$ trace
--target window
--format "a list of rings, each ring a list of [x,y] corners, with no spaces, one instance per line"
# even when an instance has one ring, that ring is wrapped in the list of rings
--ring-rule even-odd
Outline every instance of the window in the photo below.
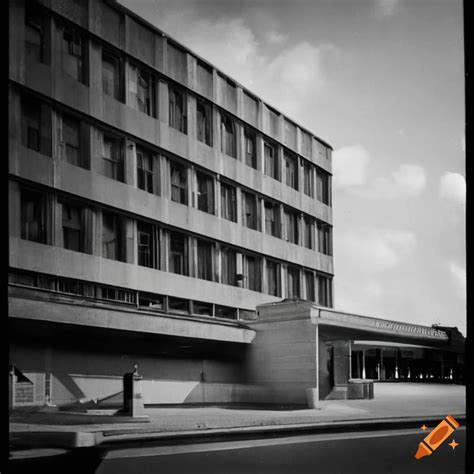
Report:
[[[182,90],[169,85],[169,126],[183,133],[187,133],[186,114],[186,109],[187,105],[185,92]]]
[[[169,297],[168,300],[168,309],[170,313],[187,314],[189,313],[189,300],[185,299]]]
[[[87,84],[87,41],[82,37],[78,31],[73,28],[65,27],[63,31],[63,57],[62,55],[63,70],[68,74],[80,82]]]
[[[112,97],[122,102],[123,76],[122,63],[119,57],[105,50],[102,53],[102,79],[103,93]]]
[[[213,305],[209,303],[205,303],[194,301],[193,302],[193,314],[199,315],[202,316],[213,316]]]
[[[307,133],[302,130],[301,129],[302,143],[302,147],[301,145],[303,155],[309,157],[311,156],[311,136]]]
[[[202,95],[212,100],[213,98],[213,75],[212,68],[198,60],[197,63],[197,91]]]
[[[164,311],[164,296],[139,292],[138,297],[138,303],[139,307],[146,308],[150,310]]]
[[[329,174],[320,169],[317,169],[316,178],[317,176],[317,188],[316,186],[317,194],[317,199],[325,204],[330,205],[330,178]]]
[[[130,105],[134,108],[152,117],[156,117],[156,89],[154,77],[145,70],[136,66],[131,63],[130,68],[129,81]]]
[[[261,259],[257,257],[248,255],[243,255],[244,282],[245,288],[255,291],[261,291]]]
[[[322,222],[317,222],[318,240],[318,251],[323,254],[330,255],[332,254],[331,235],[331,226],[327,224]]]
[[[169,272],[182,275],[188,275],[187,254],[187,237],[184,235],[175,232],[171,232],[169,235],[170,242],[169,261]]]
[[[213,245],[212,243],[200,240],[197,240],[197,277],[205,280],[212,281],[214,280],[213,273]]]
[[[124,248],[123,246],[124,242],[121,217],[111,212],[103,211],[102,214],[102,257],[114,260],[125,261]]]
[[[123,158],[122,139],[104,133],[103,137],[102,156],[102,174],[115,180],[124,182],[124,167]]]
[[[157,233],[154,225],[143,221],[137,221],[137,235],[138,265],[151,268],[158,268],[159,255],[157,253],[158,247],[159,249],[158,242]]]
[[[236,189],[235,187],[221,181],[220,187],[221,191],[221,217],[225,219],[229,220],[233,222],[237,222],[237,212],[236,193]]]
[[[284,154],[285,170],[285,183],[294,189],[298,190],[298,175],[297,158],[285,152]]]
[[[300,298],[300,289],[299,272],[298,268],[289,266],[287,268],[287,298]]]
[[[118,302],[123,303],[136,304],[136,292],[107,286],[98,285],[96,288],[96,298],[105,300]]]
[[[65,158],[67,162],[76,166],[81,166],[81,150],[80,123],[76,118],[64,115],[63,118],[63,139]]]
[[[244,133],[245,145],[245,162],[247,165],[257,169],[256,141],[256,137],[255,133],[248,129],[245,129]]]
[[[259,225],[258,224],[258,199],[256,195],[245,192],[242,192],[243,208],[243,224],[247,227],[253,229],[258,230]]]
[[[306,300],[315,301],[315,280],[314,273],[310,271],[306,271],[304,272],[305,284],[306,296]]]
[[[314,166],[309,163],[305,161],[303,161],[303,189],[305,194],[311,197],[314,197],[314,183],[313,179],[314,173]]]
[[[92,253],[92,210],[75,204],[63,201],[64,202],[60,202],[62,215],[62,227],[63,247],[67,249],[90,254]]]
[[[286,119],[284,119],[284,135],[285,145],[286,145],[293,149],[296,149],[296,126],[291,122]]]
[[[25,2],[25,45],[27,57],[42,63],[47,63],[46,38],[46,19],[42,10],[36,3],[30,0],[31,1]]]
[[[317,275],[318,283],[318,304],[322,306],[331,307],[332,305],[331,279],[322,275]]]
[[[212,146],[212,108],[210,104],[200,99],[197,99],[197,139],[203,143]]]
[[[236,253],[233,249],[226,247],[221,247],[221,283],[229,285],[236,286]]]
[[[266,260],[266,277],[267,293],[274,296],[280,296],[280,290],[279,292],[280,282],[280,266],[277,262],[270,260]]]
[[[313,239],[314,231],[314,221],[311,217],[305,216],[303,220],[304,230],[304,241],[303,243],[305,247],[309,249],[313,249],[314,247],[314,237]]]
[[[210,176],[203,173],[198,172],[196,173],[197,181],[197,205],[198,209],[211,214],[214,214],[214,179]]]
[[[280,209],[279,205],[270,201],[265,201],[264,205],[265,213],[265,233],[276,237],[280,237]]]
[[[237,312],[236,308],[232,308],[224,306],[216,305],[215,306],[215,316],[219,318],[232,319],[237,319]]]
[[[137,184],[138,188],[153,194],[155,191],[155,162],[154,157],[152,153],[142,148],[137,147]]]
[[[275,146],[265,142],[264,145],[264,157],[265,161],[264,166],[264,171],[266,175],[271,177],[279,181],[279,176],[277,150]]]
[[[221,151],[230,156],[235,158],[237,157],[236,150],[236,135],[235,124],[230,117],[229,117],[221,113]]]
[[[258,110],[257,100],[249,95],[244,91],[243,94],[243,115],[245,120],[255,126],[257,126],[257,122]]]
[[[223,106],[230,111],[235,113],[237,109],[237,90],[236,86],[233,82],[226,78],[218,74],[218,81],[221,104]]]
[[[48,156],[51,156],[51,108],[47,105],[29,96],[22,96],[22,142],[24,146]]]
[[[170,171],[171,193],[171,199],[176,202],[184,204],[187,204],[187,169],[186,167],[174,162],[170,162]]]
[[[298,244],[299,238],[299,234],[298,215],[294,212],[288,209],[284,209],[285,227],[285,240],[292,243]]]
[[[280,120],[280,114],[267,106],[264,106],[264,119],[265,129],[272,137],[277,138],[281,137],[279,132],[280,126],[279,127]]]
[[[24,189],[22,189],[20,198],[21,202],[21,209],[20,213],[21,225],[21,238],[27,240],[42,243],[47,243],[46,228],[46,197],[41,193]]]
[[[167,67],[169,75],[175,79],[181,82],[186,82],[187,76],[187,56],[186,52],[176,45],[171,43],[168,39],[167,48]]]

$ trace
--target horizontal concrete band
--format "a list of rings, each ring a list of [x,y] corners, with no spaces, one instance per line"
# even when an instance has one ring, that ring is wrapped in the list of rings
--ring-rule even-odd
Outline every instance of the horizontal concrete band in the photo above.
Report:
[[[147,333],[210,340],[243,343],[249,344],[255,337],[255,330],[220,324],[214,322],[194,321],[189,318],[175,318],[160,314],[153,315],[145,314],[134,311],[109,309],[67,304],[59,302],[42,301],[16,297],[9,297],[9,317],[54,322],[68,324]]]

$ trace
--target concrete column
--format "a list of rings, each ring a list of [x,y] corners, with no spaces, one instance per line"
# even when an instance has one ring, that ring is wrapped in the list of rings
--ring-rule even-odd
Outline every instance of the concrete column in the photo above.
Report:
[[[300,157],[296,156],[297,165],[298,185],[298,190],[300,194],[304,194],[303,185],[303,176],[304,172],[303,171],[302,160]]]
[[[237,99],[237,108],[236,115],[241,118],[243,118],[243,91],[241,87],[237,86],[236,85]]]
[[[256,138],[255,142],[256,146],[256,161],[257,169],[263,173],[264,171],[264,141],[262,136],[260,133],[256,133]]]
[[[315,324],[315,338],[314,342],[315,354],[314,353],[315,361],[315,387],[307,389],[306,391],[308,403],[309,408],[316,409],[320,409],[319,396],[319,324]]]
[[[21,234],[21,196],[19,183],[15,181],[9,181],[9,236],[20,238]]]
[[[242,195],[242,191],[240,187],[236,187],[236,201],[237,223],[241,224],[242,226],[243,221],[242,214],[243,210]]]
[[[137,187],[137,166],[136,147],[134,142],[127,139],[125,142],[125,154],[124,173],[125,183],[133,187]]]
[[[274,151],[276,151],[276,155],[278,162],[279,175],[278,177],[281,182],[284,183],[286,182],[285,165],[283,157],[284,153],[283,152],[283,148],[279,143],[276,147],[278,148]]]
[[[335,341],[333,345],[334,347],[334,381],[335,385],[347,385],[350,372],[350,341]]]
[[[288,296],[288,291],[286,281],[287,283],[287,265],[282,263],[281,268],[281,297],[283,298],[287,298]]]
[[[52,244],[59,247],[63,247],[64,245],[63,239],[62,218],[62,205],[58,201],[55,196],[53,203],[53,240]]]
[[[138,246],[135,244],[137,241],[135,234],[136,228],[136,220],[127,218],[125,221],[125,230],[124,228],[126,242],[125,249],[125,263],[138,263]]]
[[[263,118],[263,103],[261,100],[257,100],[257,126],[259,130],[263,130],[264,129]]]
[[[366,379],[366,374],[365,357],[365,351],[363,348],[362,353],[362,379]]]
[[[96,224],[93,229],[94,236],[93,237],[93,249],[92,251],[93,255],[103,256],[102,247],[103,220],[103,211],[101,208],[97,208],[95,212],[95,216]]]
[[[166,82],[162,80],[158,80],[158,104],[159,102],[158,111],[158,115],[159,121],[164,122],[162,123],[169,124],[169,99],[168,86]]]
[[[169,256],[170,246],[169,231],[167,230],[161,229],[162,245],[163,255],[162,264],[163,262],[162,270],[168,272],[169,270]]]
[[[214,198],[215,206],[215,215],[220,218],[222,214],[221,209],[221,181],[217,178],[214,179],[215,185],[215,200]]]
[[[187,83],[189,88],[195,91],[197,90],[197,61],[195,57],[190,54],[186,54],[187,58]]]

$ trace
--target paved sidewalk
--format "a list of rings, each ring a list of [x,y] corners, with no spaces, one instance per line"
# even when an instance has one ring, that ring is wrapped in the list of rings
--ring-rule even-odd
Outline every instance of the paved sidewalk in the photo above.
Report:
[[[461,416],[465,416],[465,387],[457,385],[429,384],[385,384],[375,384],[375,400],[342,400],[320,401],[320,409],[300,409],[290,410],[206,407],[194,408],[147,408],[148,422],[124,422],[110,423],[83,423],[84,417],[90,422],[94,420],[94,415],[64,415],[77,418],[77,424],[70,425],[19,423],[10,423],[11,439],[12,445],[59,447],[90,446],[101,443],[105,440],[120,439],[132,440],[141,437],[160,437],[197,432],[209,433],[240,429],[246,432],[268,428],[280,429],[287,427],[333,426],[337,422],[353,425],[355,423],[378,423],[391,420],[411,420],[440,419],[448,414]]]

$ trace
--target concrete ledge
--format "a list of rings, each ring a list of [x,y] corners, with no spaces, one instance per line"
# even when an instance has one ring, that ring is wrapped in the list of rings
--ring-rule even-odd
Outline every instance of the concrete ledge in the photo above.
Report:
[[[31,448],[38,448],[42,447],[55,448],[64,448],[91,447],[97,445],[100,439],[95,432],[75,431],[22,431],[10,433],[10,444],[16,447]]]
[[[90,447],[102,445],[151,441],[163,442],[177,440],[181,442],[202,442],[235,439],[255,439],[267,435],[282,436],[324,432],[348,432],[411,428],[417,428],[426,423],[438,423],[442,416],[409,417],[391,417],[375,419],[354,419],[335,421],[314,422],[293,424],[279,424],[274,420],[269,420],[257,426],[247,426],[228,428],[188,430],[168,432],[159,432],[156,428],[143,428],[104,430],[87,432],[61,431],[13,432],[10,437],[10,442],[15,450],[41,448],[67,448]],[[466,422],[465,414],[455,414],[451,415],[464,426]]]

